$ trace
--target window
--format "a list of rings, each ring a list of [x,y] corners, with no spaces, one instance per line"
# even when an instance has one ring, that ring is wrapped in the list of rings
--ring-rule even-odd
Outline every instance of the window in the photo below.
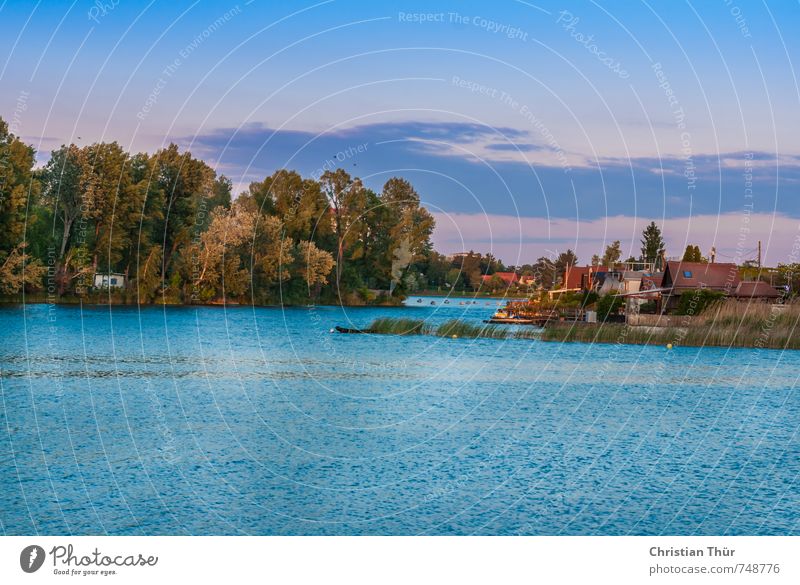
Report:
[[[692,271],[690,271],[686,270],[688,271],[683,271],[683,276],[686,278],[692,278]]]
[[[112,278],[110,279],[111,285],[115,285],[117,284],[117,280],[116,278]]]

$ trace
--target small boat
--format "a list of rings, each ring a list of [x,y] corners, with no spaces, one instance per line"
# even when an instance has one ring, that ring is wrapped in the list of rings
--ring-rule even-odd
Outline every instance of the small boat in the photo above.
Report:
[[[347,328],[336,326],[335,329],[339,333],[358,334],[370,333],[370,330],[366,330],[351,328]]]
[[[421,298],[417,300],[417,303],[422,303],[422,299]]]
[[[449,300],[445,300],[444,303],[445,304],[449,304],[450,302]]]
[[[431,305],[435,305],[436,303],[435,301],[431,301],[430,304]]]

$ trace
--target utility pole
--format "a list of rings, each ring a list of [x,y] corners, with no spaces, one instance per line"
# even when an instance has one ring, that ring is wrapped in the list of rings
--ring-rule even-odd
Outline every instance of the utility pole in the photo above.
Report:
[[[762,256],[761,247],[761,240],[759,240],[758,243],[758,260],[757,260],[759,272],[761,269],[761,260]]]

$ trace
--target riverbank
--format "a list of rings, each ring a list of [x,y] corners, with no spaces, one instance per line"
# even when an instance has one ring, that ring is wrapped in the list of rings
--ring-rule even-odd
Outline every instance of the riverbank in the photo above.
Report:
[[[0,306],[32,305],[47,304],[65,306],[111,306],[188,307],[243,306],[268,307],[338,306],[349,307],[374,307],[399,308],[404,306],[404,299],[383,297],[367,300],[358,295],[349,295],[345,300],[318,299],[307,302],[259,303],[231,300],[215,300],[211,301],[186,303],[176,299],[158,299],[150,303],[139,303],[136,299],[120,295],[90,294],[83,297],[68,295],[60,297],[56,300],[44,294],[35,294],[0,297]]]
[[[797,327],[800,322],[800,304],[795,302],[781,305],[729,301],[711,307],[699,315],[691,317],[674,317],[667,326],[650,326],[610,323],[595,324],[579,322],[565,322],[548,325],[540,336],[543,341],[627,344],[638,345],[706,346],[783,349],[800,349],[800,332]]]

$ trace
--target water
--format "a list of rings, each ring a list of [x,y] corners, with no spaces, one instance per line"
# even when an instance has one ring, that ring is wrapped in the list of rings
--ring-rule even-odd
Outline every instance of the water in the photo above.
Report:
[[[146,308],[8,307],[0,309],[0,384],[0,529],[7,534],[793,534],[799,533],[800,401],[795,390],[800,356],[797,352],[543,343],[530,340],[477,340],[330,334],[334,325],[366,326],[379,315],[483,320],[495,306],[415,303],[406,308]]]

